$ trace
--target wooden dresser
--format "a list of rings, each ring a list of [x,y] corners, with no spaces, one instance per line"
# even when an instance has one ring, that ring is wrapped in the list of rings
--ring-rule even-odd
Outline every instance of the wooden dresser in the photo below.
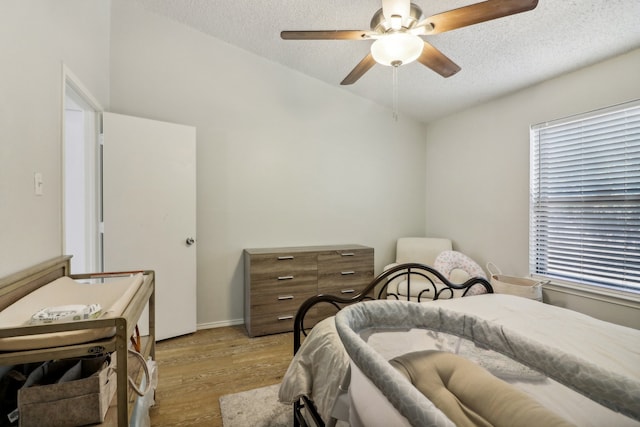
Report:
[[[326,246],[244,249],[245,279],[245,307],[244,316],[245,324],[249,337],[292,331],[294,319],[298,308],[304,300],[319,293],[348,296],[359,291],[373,279],[374,263],[374,248],[358,245],[334,245]],[[328,306],[326,311],[316,311],[312,318],[317,321],[336,312]]]

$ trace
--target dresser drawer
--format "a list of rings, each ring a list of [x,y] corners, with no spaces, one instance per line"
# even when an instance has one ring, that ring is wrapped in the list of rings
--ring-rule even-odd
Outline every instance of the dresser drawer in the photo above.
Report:
[[[301,286],[297,288],[293,288],[283,289],[278,292],[252,293],[250,304],[251,309],[254,313],[267,314],[272,314],[295,315],[300,305],[307,299],[315,294],[315,288],[312,284],[311,286]]]
[[[318,293],[335,295],[347,298],[354,295],[365,287],[373,278],[373,269],[366,271],[347,270],[339,272],[334,272],[320,273],[318,276]]]
[[[323,274],[330,273],[340,273],[346,271],[369,271],[373,272],[374,263],[373,254],[373,249],[356,249],[352,250],[345,250],[322,253],[318,255],[318,271]]]
[[[323,253],[318,256],[318,292],[328,294],[346,297],[347,298],[354,295],[370,282],[373,278],[374,266],[373,253],[373,249],[356,249],[354,250],[336,251],[329,253]]]
[[[314,271],[317,269],[317,259],[316,254],[310,253],[295,253],[272,253],[268,254],[252,255],[250,259],[251,279],[258,278],[266,275],[275,276],[286,274],[292,274],[297,272]]]
[[[294,325],[295,313],[286,315],[284,314],[280,315],[260,313],[252,316],[252,320],[250,325],[247,325],[247,329],[252,337],[291,331]]]
[[[260,274],[252,275],[251,294],[256,295],[267,292],[272,293],[276,293],[283,289],[311,288],[311,292],[315,293],[317,280],[317,272],[315,271],[291,272],[282,272],[278,274],[271,273],[267,274]]]
[[[252,318],[251,324],[246,326],[251,336],[258,336],[292,331],[294,328],[294,322],[297,309],[295,311],[287,313],[261,313],[253,315]],[[309,318],[304,328],[311,328],[317,321],[317,317],[315,314],[315,309],[311,309],[308,314]],[[310,326],[309,321],[313,322]]]

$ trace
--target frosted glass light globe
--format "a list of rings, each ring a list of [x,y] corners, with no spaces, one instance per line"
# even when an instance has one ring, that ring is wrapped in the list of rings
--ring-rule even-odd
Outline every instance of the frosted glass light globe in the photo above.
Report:
[[[371,46],[371,52],[375,61],[383,65],[392,66],[396,66],[409,63],[416,60],[422,52],[424,44],[423,40],[416,35],[404,32],[399,32],[387,35],[375,41]]]

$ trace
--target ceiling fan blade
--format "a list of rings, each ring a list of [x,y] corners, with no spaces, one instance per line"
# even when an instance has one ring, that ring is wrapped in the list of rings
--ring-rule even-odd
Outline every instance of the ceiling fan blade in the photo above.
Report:
[[[376,62],[373,57],[371,53],[370,53],[362,59],[356,66],[345,78],[340,84],[343,85],[350,85],[354,83],[371,68],[376,64]]]
[[[436,34],[507,16],[531,10],[537,6],[538,0],[490,0],[455,9],[432,16],[423,21],[428,29],[430,23],[434,28],[430,31],[426,30],[426,34]]]
[[[362,30],[329,30],[325,31],[281,31],[281,38],[285,40],[360,40],[369,39],[371,32]]]
[[[429,43],[424,42],[423,50],[417,61],[444,77],[449,77],[457,73],[461,68],[445,55]]]

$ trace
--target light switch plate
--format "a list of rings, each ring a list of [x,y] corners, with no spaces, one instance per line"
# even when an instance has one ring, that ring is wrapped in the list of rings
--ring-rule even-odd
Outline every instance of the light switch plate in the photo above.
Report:
[[[42,173],[38,172],[34,173],[34,191],[35,195],[39,195],[39,196],[43,195],[43,180]]]

